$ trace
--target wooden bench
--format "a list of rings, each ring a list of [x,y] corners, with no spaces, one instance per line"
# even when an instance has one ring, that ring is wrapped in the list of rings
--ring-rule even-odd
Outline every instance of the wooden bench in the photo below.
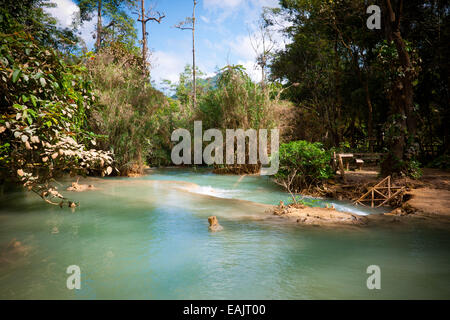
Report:
[[[359,159],[363,161],[363,163],[373,163],[377,164],[381,162],[381,160],[385,154],[386,153],[354,153],[355,158]]]
[[[335,170],[340,169],[341,164],[343,170],[350,170],[350,163],[355,163],[358,170],[362,170],[363,165],[366,163],[373,163],[377,164],[380,163],[382,158],[386,154],[382,153],[338,153],[340,154],[334,153],[333,158],[333,166]],[[354,162],[353,161],[354,158]]]
[[[364,163],[364,160],[360,159],[356,159],[356,164],[358,168],[358,170],[361,170]]]

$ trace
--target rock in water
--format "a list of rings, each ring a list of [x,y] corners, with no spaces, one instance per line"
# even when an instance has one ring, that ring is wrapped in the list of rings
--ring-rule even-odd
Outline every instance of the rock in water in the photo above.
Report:
[[[216,216],[212,216],[208,217],[209,226],[209,230],[214,232],[223,230],[223,228],[218,222],[218,220]]]

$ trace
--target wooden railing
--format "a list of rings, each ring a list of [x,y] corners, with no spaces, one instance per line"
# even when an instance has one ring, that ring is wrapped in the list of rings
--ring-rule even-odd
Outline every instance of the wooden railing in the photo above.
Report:
[[[353,204],[358,204],[366,206],[364,203],[370,202],[372,208],[375,207],[379,207],[384,205],[401,194],[405,190],[404,187],[395,186],[391,184],[391,176],[388,176],[382,180],[370,189],[358,199]]]

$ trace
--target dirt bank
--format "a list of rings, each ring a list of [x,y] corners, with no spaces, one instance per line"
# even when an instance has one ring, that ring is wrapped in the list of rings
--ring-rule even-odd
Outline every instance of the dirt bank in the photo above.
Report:
[[[401,216],[419,213],[425,215],[440,215],[450,217],[450,172],[436,169],[431,169],[425,168],[420,179],[401,178],[391,179],[394,186],[403,186],[405,191],[389,203],[389,206],[394,209],[391,214]],[[307,195],[353,201],[357,199],[382,179],[379,176],[379,168],[375,167],[370,167],[362,170],[350,171],[345,171],[346,183],[338,175],[335,179],[331,179],[322,187],[309,190],[302,190],[301,193]]]
[[[368,227],[379,227],[403,230],[406,228],[413,228],[420,226],[450,230],[450,217],[445,215],[432,215],[419,212],[412,214],[403,215],[387,214],[373,214],[365,216],[337,211],[333,208],[324,208],[308,207],[301,205],[292,205],[286,206],[282,204],[271,211],[273,216],[284,219],[288,222],[301,226],[309,226],[339,228],[350,228],[353,230],[361,230]]]
[[[300,224],[309,225],[329,226],[338,225],[363,225],[367,224],[367,217],[344,212],[337,211],[333,208],[308,207],[300,204],[293,204],[285,206],[281,201],[280,205],[274,209],[273,214],[296,222]]]
[[[402,206],[408,209],[409,207],[417,213],[448,216],[450,219],[450,191],[448,190],[425,187],[426,188],[413,189],[406,194],[411,198]]]

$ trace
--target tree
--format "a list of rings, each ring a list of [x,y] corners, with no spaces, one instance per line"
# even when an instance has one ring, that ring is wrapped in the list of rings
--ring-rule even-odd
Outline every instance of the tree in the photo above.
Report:
[[[387,157],[382,164],[382,173],[386,175],[393,173],[405,173],[408,169],[408,163],[414,155],[414,143],[417,126],[414,112],[413,95],[413,82],[417,75],[417,71],[411,59],[407,45],[402,36],[400,29],[400,24],[403,13],[403,0],[394,1],[388,0],[383,0],[383,12],[385,20],[384,27],[388,46],[393,43],[395,47],[399,67],[396,75],[392,82],[391,89],[389,93],[389,99],[391,106],[391,123],[388,124],[391,130],[391,134],[388,141],[389,152]]]
[[[57,20],[47,13],[44,8],[54,7],[56,4],[48,2],[51,0],[28,0],[20,1],[0,0],[0,30],[5,33],[11,33],[20,30],[33,34],[33,36],[41,45],[54,48],[68,53],[77,50],[78,39],[73,28],[60,28],[57,24]]]
[[[192,44],[193,66],[192,70],[193,80],[193,106],[194,110],[196,108],[197,100],[197,95],[196,88],[197,90],[196,79],[196,74],[195,53],[195,20],[196,22],[195,13],[195,8],[197,4],[197,0],[193,0],[193,10],[192,17],[188,17],[183,21],[174,26],[181,30],[192,30]]]
[[[140,11],[134,11],[133,13],[138,15],[137,21],[141,22],[142,32],[142,52],[143,70],[143,74],[146,75],[148,74],[147,65],[147,54],[148,50],[147,41],[147,36],[148,34],[146,30],[146,26],[147,22],[151,21],[155,21],[159,24],[164,17],[165,19],[165,14],[158,11],[154,12],[153,7],[150,7],[146,13],[145,8],[145,0],[140,0],[140,8],[136,3],[135,5],[137,9],[140,9]]]
[[[283,1],[281,9],[272,10],[271,15],[267,15],[269,24],[276,24],[276,19],[283,18],[291,23],[284,30],[284,34],[292,40],[285,48],[275,53],[271,65],[272,78],[287,80],[286,87],[296,82],[301,85],[292,88],[285,93],[304,110],[310,110],[312,115],[317,114],[317,122],[322,125],[322,133],[318,140],[329,146],[341,147],[346,145],[364,150],[374,150],[375,135],[381,136],[380,126],[374,124],[377,120],[385,118],[385,96],[381,94],[384,74],[373,66],[377,59],[374,49],[383,39],[381,32],[370,31],[366,26],[365,1],[354,1],[344,0],[327,2],[321,1],[311,1],[297,2]],[[377,147],[380,152],[381,140]],[[306,136],[299,136],[301,140]]]
[[[116,165],[121,175],[136,174],[142,174],[144,163],[148,161],[147,157],[155,153],[155,144],[160,142],[161,134],[156,134],[160,126],[158,115],[169,106],[167,99],[163,94],[142,80],[143,65],[139,50],[128,50],[124,44],[114,43],[103,48],[96,54],[94,59],[88,61],[89,78],[97,90],[98,97],[97,104],[93,110],[89,122],[94,131],[98,134],[109,138],[99,144],[103,149],[114,150],[115,160]],[[170,142],[170,133],[167,133],[168,138]],[[165,125],[163,129],[170,129]]]
[[[77,174],[98,173],[111,175],[113,159],[110,151],[94,150],[97,136],[86,128],[87,119],[94,101],[94,95],[90,82],[83,79],[86,68],[80,64],[67,65],[60,57],[60,53],[39,44],[31,34],[19,30],[11,34],[0,33],[1,50],[0,55],[0,176],[20,183],[29,190],[34,192],[50,204],[74,206],[58,192],[55,186],[51,186],[52,180],[64,173]]]
[[[115,30],[119,30],[122,35],[122,41],[124,35],[131,34],[131,36],[126,36],[128,42],[135,37],[135,29],[132,21],[124,9],[127,6],[131,6],[134,0],[77,0],[80,10],[80,22],[90,21],[95,13],[97,14],[97,24],[95,36],[96,42],[95,47],[98,52],[103,42],[109,35],[113,35],[115,39]],[[103,19],[107,20],[109,22],[104,25]]]
[[[248,29],[251,45],[256,55],[256,61],[257,65],[261,68],[261,84],[263,88],[265,87],[266,77],[266,69],[270,59],[271,53],[275,46],[275,42],[273,39],[272,32],[267,24],[264,19],[260,19],[257,23],[257,28],[256,32],[252,35]]]

